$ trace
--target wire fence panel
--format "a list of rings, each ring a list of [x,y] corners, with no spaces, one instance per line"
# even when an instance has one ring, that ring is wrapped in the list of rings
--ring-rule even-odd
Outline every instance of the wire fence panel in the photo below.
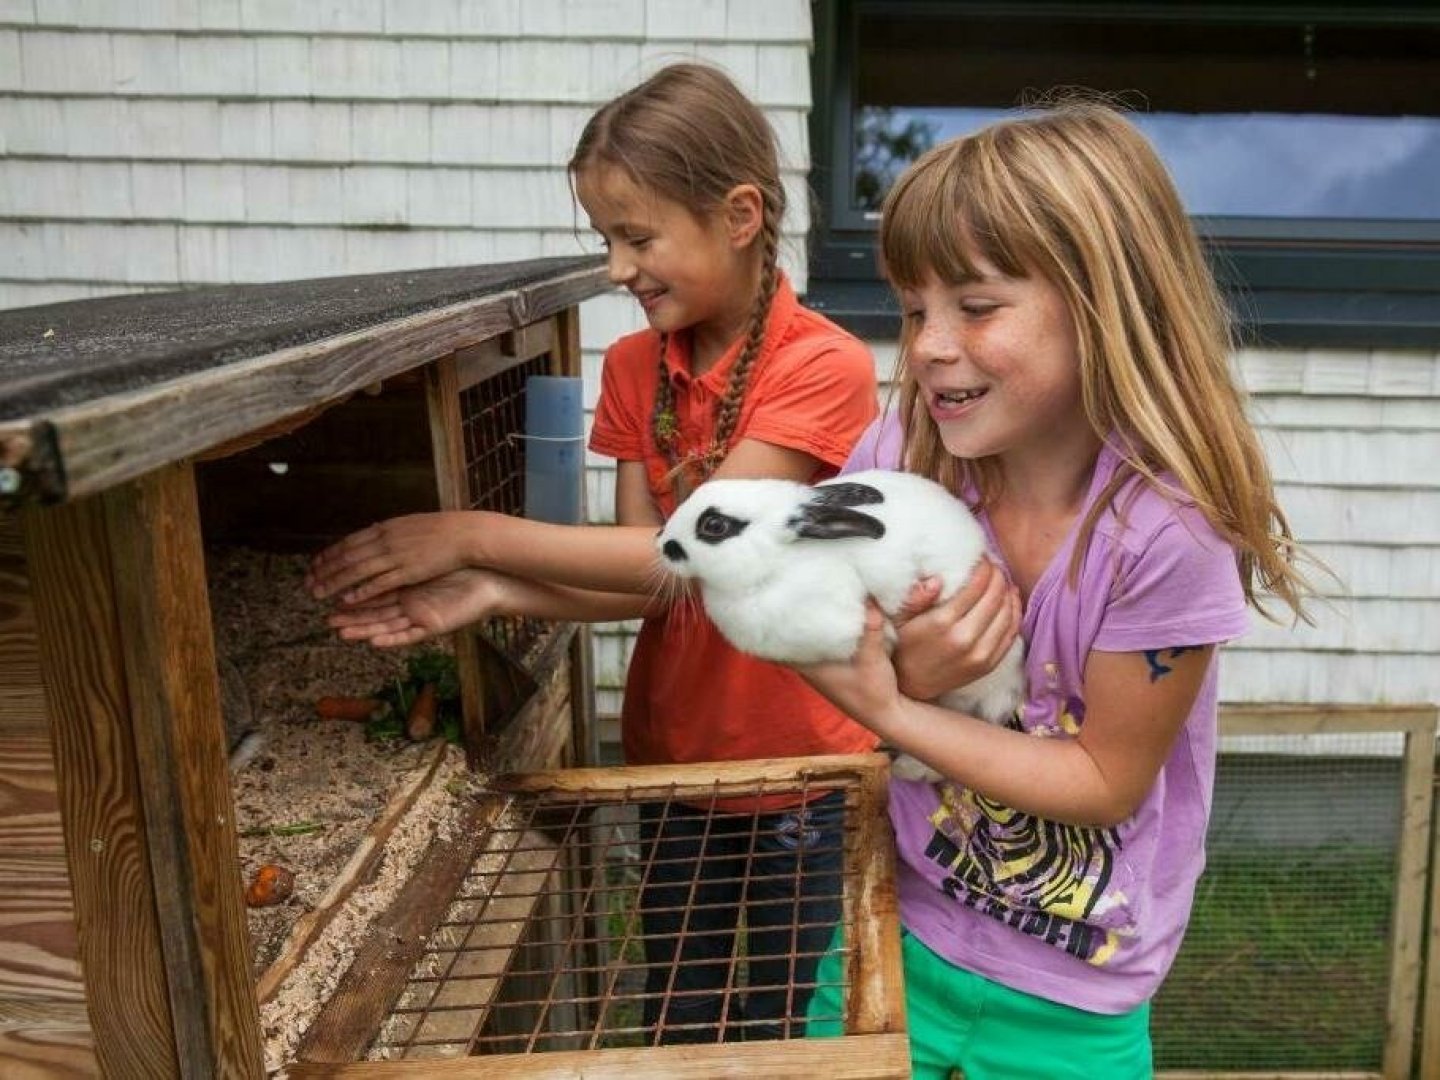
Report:
[[[1207,859],[1184,944],[1153,1006],[1152,1027],[1157,1069],[1221,1076],[1242,1073],[1409,1077],[1417,1010],[1419,961],[1434,762],[1434,710],[1234,710],[1226,717],[1207,842]]]
[[[501,1072],[509,1056],[802,1038],[806,1027],[805,1002],[816,985],[813,969],[829,942],[832,924],[813,925],[807,904],[829,900],[840,906],[844,950],[838,1021],[846,1034],[902,1034],[904,1024],[890,837],[885,832],[885,759],[870,756],[634,769],[590,769],[496,779],[490,796],[503,798],[453,899],[428,937],[401,993],[364,1056],[369,1061],[404,1061],[486,1055]],[[839,862],[832,894],[820,897],[765,887],[794,878],[771,867],[763,851],[761,824],[772,803],[736,811],[737,801],[826,798],[843,806],[841,831],[834,841],[801,845],[800,871],[808,860]],[[643,814],[653,823],[673,816],[702,822],[697,842],[680,851],[644,841],[636,825]],[[702,991],[690,988],[698,968],[715,968],[720,986],[718,1020],[694,1021],[685,1007]],[[747,997],[777,989],[787,997],[777,1029],[746,1016]],[[658,930],[639,917],[638,898],[648,883],[663,876],[676,903],[647,910]],[[705,890],[738,893],[740,933],[722,928],[737,915]],[[759,980],[755,972],[779,966],[783,977]],[[811,1043],[828,1061],[834,1041]]]

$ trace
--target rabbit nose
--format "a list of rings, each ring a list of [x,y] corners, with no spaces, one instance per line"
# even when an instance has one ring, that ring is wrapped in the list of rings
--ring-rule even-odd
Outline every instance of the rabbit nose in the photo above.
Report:
[[[686,561],[688,557],[683,547],[678,541],[672,539],[666,541],[662,547],[662,552],[666,558],[673,562],[681,562]]]

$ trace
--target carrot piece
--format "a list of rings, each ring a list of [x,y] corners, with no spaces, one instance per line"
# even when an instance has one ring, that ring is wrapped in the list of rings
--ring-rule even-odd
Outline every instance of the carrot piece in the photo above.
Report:
[[[435,735],[437,716],[437,694],[435,684],[426,682],[422,685],[408,711],[406,723],[406,735],[413,741],[424,741]]]
[[[255,873],[245,892],[245,901],[248,907],[257,907],[270,906],[280,903],[292,894],[294,886],[294,873],[287,868],[271,862],[260,866]]]
[[[368,721],[384,705],[379,699],[364,697],[334,696],[323,696],[316,701],[315,706],[316,716],[321,719]]]

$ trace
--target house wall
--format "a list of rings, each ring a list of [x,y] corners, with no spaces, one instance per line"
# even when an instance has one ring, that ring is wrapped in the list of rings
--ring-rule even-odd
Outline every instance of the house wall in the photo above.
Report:
[[[1284,701],[1326,703],[1411,703],[1440,701],[1440,470],[1440,351],[1256,350],[1239,354],[1239,371],[1248,389],[1279,493],[1295,535],[1335,572],[1338,581],[1316,577],[1328,600],[1312,609],[1317,626],[1294,628],[1253,619],[1253,630],[1228,653],[1222,671],[1222,697],[1232,701]]]
[[[722,65],[762,104],[780,136],[792,206],[783,261],[804,291],[811,7],[802,0],[340,0],[310,5],[271,0],[0,0],[0,308],[123,292],[509,260],[585,250],[562,165],[593,107],[669,60],[694,56]],[[1440,352],[1251,351],[1238,356],[1295,532],[1341,575],[1314,629],[1263,624],[1228,652],[1222,691],[1227,700],[1343,702],[1436,700],[1440,635]],[[641,324],[628,297],[612,294],[585,303],[580,319],[590,408],[605,343]],[[616,713],[634,626],[601,627],[595,649],[600,714]],[[591,516],[607,521],[613,501],[613,470],[593,457],[586,477]],[[894,342],[876,341],[877,370],[889,373]]]

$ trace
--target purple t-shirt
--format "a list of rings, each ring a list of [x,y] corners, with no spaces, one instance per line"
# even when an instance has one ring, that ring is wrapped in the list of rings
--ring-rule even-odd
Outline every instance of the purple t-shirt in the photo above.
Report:
[[[897,838],[900,912],[905,927],[941,957],[1006,986],[1088,1011],[1111,1014],[1129,1011],[1153,996],[1176,955],[1189,915],[1194,887],[1203,865],[1217,741],[1217,664],[1213,659],[1195,703],[1151,791],[1132,817],[1114,828],[1068,826],[1004,807],[957,784],[891,781],[890,814]],[[1192,505],[1175,503],[1137,479],[1118,494],[1124,521],[1111,510],[1100,517],[1073,589],[1067,579],[1075,537],[1073,531],[1035,585],[1023,615],[1028,693],[1018,725],[1034,737],[1073,738],[1084,723],[1083,670],[1089,651],[1157,651],[1150,662],[1163,666],[1170,648],[1225,642],[1248,630],[1248,614],[1233,550]],[[845,468],[899,467],[899,422],[891,413],[869,428]],[[1100,452],[1079,523],[1110,479],[1121,459],[1107,444]],[[995,549],[988,520],[980,516]]]

